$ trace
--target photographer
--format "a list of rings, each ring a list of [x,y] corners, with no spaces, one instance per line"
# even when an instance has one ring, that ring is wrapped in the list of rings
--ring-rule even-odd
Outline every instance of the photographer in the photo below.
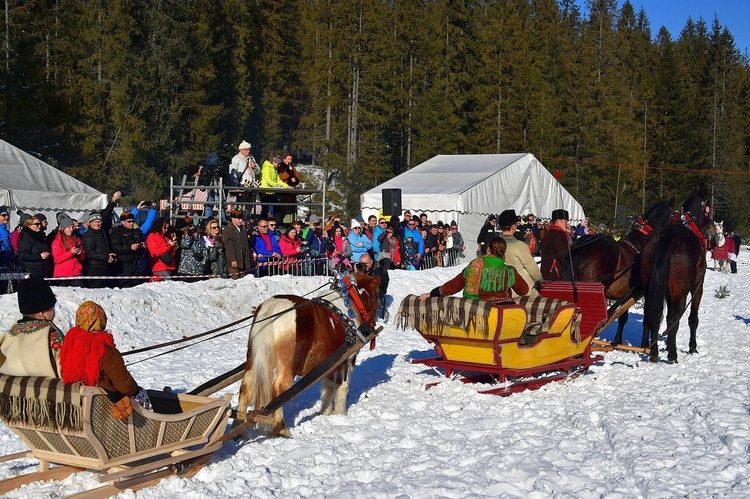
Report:
[[[359,262],[355,264],[355,270],[370,276],[380,276],[380,281],[378,291],[378,302],[377,313],[381,318],[385,318],[386,298],[387,290],[389,282],[389,277],[386,269],[378,265],[368,253],[364,253],[360,258]]]
[[[150,230],[158,215],[158,211],[153,202],[149,201],[141,201],[132,213],[134,216],[134,226],[138,228],[144,237]]]
[[[143,240],[141,232],[135,225],[134,215],[128,211],[124,211],[120,216],[120,224],[113,228],[111,235],[112,250],[118,258],[114,268],[116,275],[124,277],[134,276],[138,275],[138,267],[137,263],[140,256],[145,253],[146,244]],[[138,284],[139,280],[122,280],[117,284],[121,287],[131,287]]]
[[[159,218],[154,223],[146,239],[146,244],[149,255],[149,259],[152,272],[155,277],[153,281],[161,281],[163,277],[169,277],[176,268],[176,247],[179,243],[173,231],[170,231],[169,222],[165,219]]]
[[[51,246],[54,265],[53,277],[77,277],[83,274],[83,268],[82,264],[85,260],[86,256],[81,239],[74,231],[74,221],[64,214],[59,218],[57,235],[53,241]],[[57,285],[70,286],[81,286],[80,280],[63,280]]]
[[[85,263],[86,276],[110,276],[112,268],[117,259],[116,254],[111,251],[107,235],[102,229],[103,224],[102,215],[98,212],[93,212],[89,217],[89,227],[82,237],[83,243],[83,247],[87,256]],[[110,285],[109,281],[105,279],[95,279],[87,282],[87,287],[95,288],[106,287]]]

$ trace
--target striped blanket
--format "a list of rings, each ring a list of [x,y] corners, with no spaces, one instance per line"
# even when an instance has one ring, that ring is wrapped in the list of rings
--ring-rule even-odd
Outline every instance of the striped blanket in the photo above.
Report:
[[[417,329],[421,334],[442,335],[449,333],[450,327],[455,327],[469,331],[472,327],[485,338],[489,338],[490,333],[487,322],[493,303],[484,301],[446,296],[434,298],[429,298],[423,302],[417,295],[407,295],[401,303],[396,321],[404,330],[408,327]],[[524,334],[529,335],[537,335],[549,332],[551,319],[558,308],[571,303],[567,301],[537,296],[526,296],[516,299],[516,303],[523,306],[527,313],[527,321]]]
[[[423,334],[442,335],[447,334],[451,326],[460,328],[467,331],[473,328],[484,337],[488,338],[490,333],[487,322],[493,303],[484,301],[445,296],[429,298],[423,302],[417,295],[407,295],[403,300],[400,306],[396,321],[403,329],[410,328],[415,328]]]
[[[80,382],[65,386],[60,378],[29,377],[21,377],[0,375],[0,420],[9,425],[16,424],[49,429],[83,430],[82,401],[80,393]]]
[[[527,313],[527,321],[524,334],[529,335],[537,335],[549,332],[551,321],[557,309],[573,303],[564,300],[549,298],[538,296],[523,296],[516,299],[517,303],[525,308]]]

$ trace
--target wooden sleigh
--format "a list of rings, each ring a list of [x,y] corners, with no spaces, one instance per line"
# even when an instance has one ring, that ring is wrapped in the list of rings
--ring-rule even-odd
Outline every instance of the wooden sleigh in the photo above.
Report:
[[[31,452],[5,457],[36,457],[40,464],[40,475],[24,476],[1,483],[0,494],[16,488],[21,484],[41,479],[58,479],[84,469],[100,472],[100,482],[119,483],[119,489],[134,486],[128,479],[160,468],[188,464],[219,449],[229,416],[230,396],[221,399],[158,391],[148,391],[155,412],[146,411],[134,402],[132,414],[124,421],[112,417],[112,403],[98,388],[85,386],[78,383],[65,386],[60,379],[0,376],[2,391],[0,398],[0,418],[6,426],[20,437],[29,448]],[[63,465],[50,471],[49,463]]]
[[[98,472],[100,481],[109,484],[81,493],[75,497],[109,497],[128,489],[137,490],[154,485],[168,475],[191,476],[207,464],[213,454],[228,440],[241,437],[247,429],[257,424],[273,424],[271,413],[329,374],[376,337],[382,327],[357,336],[353,344],[347,343],[263,408],[240,414],[230,407],[231,393],[219,399],[208,396],[243,378],[245,363],[197,387],[190,394],[148,390],[154,411],[146,411],[134,402],[132,414],[125,420],[115,419],[112,414],[112,404],[99,388],[77,384],[64,385],[60,379],[49,378],[0,376],[0,421],[21,438],[31,451],[0,456],[0,462],[31,457],[39,459],[39,471],[0,481],[0,495],[27,484],[43,480],[61,480],[70,475],[85,470]],[[233,419],[232,429],[227,428],[228,419]]]
[[[414,359],[413,363],[422,364],[443,370],[447,378],[457,373],[463,383],[489,382],[503,385],[481,392],[499,395],[507,395],[529,389],[535,389],[552,381],[562,380],[585,370],[603,357],[591,355],[591,342],[607,317],[603,285],[599,283],[582,283],[550,282],[544,284],[540,297],[522,297],[512,304],[491,304],[451,297],[432,298],[421,304],[416,296],[410,295],[402,302],[399,314],[403,326],[413,326],[434,346],[437,356],[425,359]]]

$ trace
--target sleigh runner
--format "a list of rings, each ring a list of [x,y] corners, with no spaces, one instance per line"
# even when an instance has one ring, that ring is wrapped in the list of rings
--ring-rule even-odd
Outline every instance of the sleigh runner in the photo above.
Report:
[[[399,310],[399,318],[403,327],[413,327],[433,345],[438,356],[412,362],[442,369],[447,378],[458,372],[463,382],[498,382],[506,385],[483,392],[504,395],[538,387],[553,380],[564,379],[569,373],[585,369],[603,357],[591,355],[591,340],[607,318],[603,288],[600,283],[576,283],[575,287],[569,282],[545,283],[540,297],[522,297],[514,303],[498,304],[449,297],[431,298],[422,303],[417,296],[411,295],[404,299]]]

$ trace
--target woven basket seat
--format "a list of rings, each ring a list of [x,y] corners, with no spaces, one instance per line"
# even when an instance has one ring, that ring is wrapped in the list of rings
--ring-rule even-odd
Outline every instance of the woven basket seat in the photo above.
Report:
[[[156,412],[149,412],[133,402],[133,411],[126,421],[115,419],[111,412],[112,404],[99,388],[84,386],[78,383],[65,386],[60,379],[0,376],[0,420],[23,440],[39,460],[99,470],[126,464],[191,447],[196,448],[214,443],[222,436],[228,419],[229,400],[157,391],[148,392]]]

